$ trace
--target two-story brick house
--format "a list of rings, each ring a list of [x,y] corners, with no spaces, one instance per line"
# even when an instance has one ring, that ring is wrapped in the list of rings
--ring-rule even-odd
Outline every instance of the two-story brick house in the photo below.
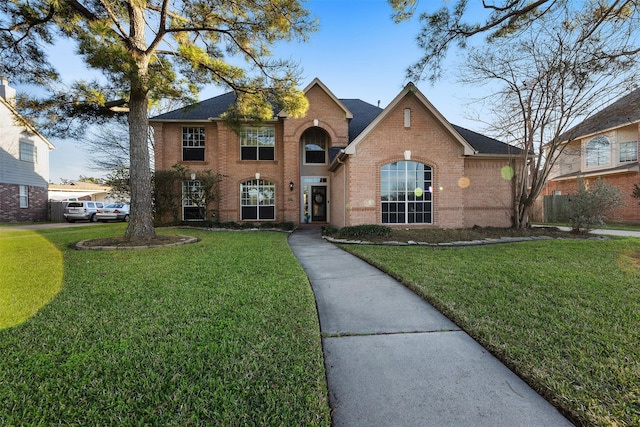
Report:
[[[49,152],[55,147],[32,126],[22,118],[15,108],[16,90],[9,86],[7,78],[2,78],[0,82],[0,222],[42,221],[47,219],[48,186],[49,178]]]
[[[565,133],[565,145],[549,176],[544,195],[565,195],[577,192],[576,180],[580,177],[588,182],[593,179],[602,178],[610,185],[617,188],[623,197],[624,206],[613,211],[610,216],[612,220],[631,222],[640,222],[640,205],[637,200],[632,198],[634,184],[640,184],[639,144],[640,128],[640,89],[637,89],[603,109]]]
[[[232,92],[149,119],[154,131],[155,169],[162,170],[180,164],[194,171],[207,170],[225,175],[221,185],[221,199],[212,206],[220,221],[290,221],[295,223],[330,224],[338,227],[362,224],[379,224],[447,228],[461,228],[475,226],[511,226],[514,188],[509,169],[513,170],[521,153],[519,149],[449,123],[413,84],[408,84],[386,108],[382,109],[357,99],[338,99],[320,80],[315,79],[304,91],[310,105],[304,118],[289,118],[285,112],[277,112],[272,120],[261,123],[248,123],[237,132],[228,127],[220,117],[236,99]],[[182,202],[182,218],[187,220],[194,211],[187,197]],[[183,184],[186,193],[199,183],[186,180]]]

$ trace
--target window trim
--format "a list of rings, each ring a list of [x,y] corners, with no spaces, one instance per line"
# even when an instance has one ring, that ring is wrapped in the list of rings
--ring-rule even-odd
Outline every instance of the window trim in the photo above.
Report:
[[[19,208],[24,209],[30,208],[29,207],[29,186],[27,185],[19,185]]]
[[[243,125],[240,130],[239,136],[240,150],[240,161],[276,161],[276,134],[274,125]],[[246,148],[255,148],[255,158],[244,158],[244,153]],[[264,144],[260,143],[260,138],[272,138],[272,144]],[[266,153],[270,153],[270,158],[261,158],[260,153],[263,151]],[[254,135],[249,133],[255,131]]]
[[[585,168],[589,169],[610,166],[612,161],[611,150],[611,143],[608,137],[604,135],[599,135],[591,139],[586,143],[585,150]],[[590,164],[590,153],[593,152],[596,157],[596,164]],[[605,163],[601,162],[601,156],[608,161]],[[600,147],[594,147],[597,143]],[[593,147],[589,147],[592,145],[593,143]],[[606,143],[606,149],[604,148]]]
[[[190,195],[196,195],[204,200],[203,201],[205,208],[207,202],[204,196],[202,186],[202,180],[182,180],[182,191],[181,214],[183,221],[201,221],[207,219],[201,215],[200,208],[197,203],[194,202],[194,198]],[[198,217],[193,217],[187,218],[185,207],[186,208],[193,212],[193,208],[198,208]]]
[[[19,146],[19,160],[35,164],[37,163],[37,147],[33,143],[22,141],[20,141]]]
[[[634,141],[624,141],[619,143],[619,163],[625,163],[634,162],[638,160],[638,141],[636,140]],[[632,149],[628,150],[632,155],[633,156],[628,159],[623,160],[622,153],[623,155],[623,148],[622,150],[623,145],[628,145],[626,144],[632,145]]]
[[[328,137],[327,132],[320,128],[309,128],[303,133],[302,142],[302,157],[303,165],[326,165],[328,162]],[[323,150],[307,150],[307,145],[319,145],[314,142],[307,143],[306,136],[315,132],[321,133],[325,137],[323,142],[324,146]],[[307,162],[307,152],[323,153],[323,162]]]
[[[263,179],[252,179],[240,183],[240,221],[276,221],[276,190],[275,183],[271,181]],[[256,213],[255,218],[251,217],[245,219],[245,208],[255,208]],[[250,188],[245,192],[245,186],[256,187],[257,194],[252,197],[250,193],[252,189]],[[272,217],[261,217],[260,212],[272,212]],[[272,195],[266,195],[266,197],[261,200],[260,199],[262,195],[264,198],[264,190],[272,191]],[[255,197],[257,204],[247,203],[251,202],[253,197]]]
[[[182,161],[204,162],[206,157],[206,131],[204,126],[182,126]],[[201,157],[203,159],[185,159],[185,150],[191,150],[191,152],[202,152]]]
[[[421,224],[433,224],[434,213],[433,186],[433,176],[434,172],[432,167],[421,162],[411,161],[396,161],[381,165],[379,169],[380,195],[379,199],[380,207],[380,218],[381,224],[398,225]],[[429,208],[414,212],[414,215],[423,214],[423,219],[428,216],[429,221],[410,221],[411,213],[410,209],[412,204],[419,204],[424,208],[425,206]],[[402,214],[404,219],[402,222],[397,221],[393,222],[389,221],[393,213],[389,209],[392,204],[404,207]],[[409,168],[410,163],[418,166],[422,166],[422,178],[419,180],[412,180],[410,176],[410,172],[417,169]],[[393,192],[402,196],[402,200],[383,200],[385,193],[384,187],[389,187],[389,196]],[[408,185],[417,183],[422,183],[421,187],[414,186],[413,191],[407,191]],[[391,190],[393,184],[402,186],[402,189]],[[395,164],[399,166],[395,169],[390,169],[386,171],[384,169]],[[421,188],[420,194],[415,190]],[[404,165],[404,168],[400,168],[399,165]],[[385,214],[388,218],[385,222]],[[429,179],[425,178],[428,174]]]

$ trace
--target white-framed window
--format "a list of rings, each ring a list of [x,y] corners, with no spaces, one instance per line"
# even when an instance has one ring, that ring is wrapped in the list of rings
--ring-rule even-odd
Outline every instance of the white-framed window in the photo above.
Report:
[[[184,221],[195,221],[204,220],[206,202],[204,192],[202,188],[202,182],[198,180],[184,180],[182,183],[182,217]]]
[[[381,166],[381,200],[382,224],[432,224],[433,211],[432,188],[432,168],[421,163],[410,161],[398,161]]]
[[[37,148],[33,144],[25,142],[20,142],[19,149],[19,156],[20,160],[32,163],[37,163]]]
[[[28,208],[29,206],[29,187],[26,185],[19,185],[19,207],[22,208]]]
[[[241,200],[241,220],[275,220],[275,185],[271,181],[259,179],[242,182],[240,186]]]
[[[182,127],[182,161],[205,161],[205,131],[204,127]]]
[[[638,160],[638,141],[627,141],[625,142],[621,142],[619,146],[620,147],[619,160],[621,163],[628,162],[633,162]]]
[[[596,136],[587,143],[586,150],[586,167],[590,167],[605,166],[611,164],[611,145],[608,138],[604,136]]]
[[[243,126],[240,131],[241,160],[275,160],[275,127],[271,126]]]
[[[327,160],[326,149],[327,151],[327,136],[326,132],[319,128],[310,128],[303,133],[304,155],[304,164],[326,164]]]

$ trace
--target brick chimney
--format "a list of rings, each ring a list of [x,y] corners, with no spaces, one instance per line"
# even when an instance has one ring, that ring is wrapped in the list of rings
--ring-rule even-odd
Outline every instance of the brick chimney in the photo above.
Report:
[[[16,90],[8,85],[8,77],[0,77],[0,96],[7,102],[11,105],[15,107],[16,103]]]

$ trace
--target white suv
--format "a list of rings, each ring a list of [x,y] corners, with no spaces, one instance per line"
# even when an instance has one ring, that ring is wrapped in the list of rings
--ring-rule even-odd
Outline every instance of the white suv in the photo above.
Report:
[[[98,209],[103,207],[103,202],[85,201],[70,201],[64,209],[64,217],[69,222],[74,222],[77,220],[87,220],[91,222],[96,222],[97,220],[95,215]]]

